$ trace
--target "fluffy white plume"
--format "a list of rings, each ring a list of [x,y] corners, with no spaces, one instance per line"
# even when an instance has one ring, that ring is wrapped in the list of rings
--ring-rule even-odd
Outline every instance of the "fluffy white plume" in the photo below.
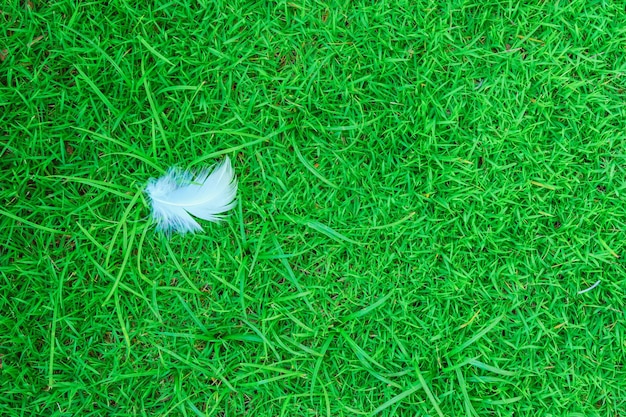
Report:
[[[202,231],[202,227],[192,216],[210,221],[216,222],[221,219],[220,213],[224,213],[236,205],[237,182],[229,159],[227,156],[223,161],[212,168],[202,170],[196,175],[189,171],[183,171],[174,167],[169,169],[166,174],[157,179],[151,178],[148,183],[146,190],[152,204],[152,216],[159,230],[168,233],[172,231],[182,233]]]

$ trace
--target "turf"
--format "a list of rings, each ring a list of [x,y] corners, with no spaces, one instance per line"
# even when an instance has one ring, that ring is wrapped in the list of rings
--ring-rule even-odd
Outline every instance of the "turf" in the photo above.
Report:
[[[626,410],[625,264],[626,170],[626,19],[621,1],[526,2],[410,1],[262,1],[98,2],[7,0],[0,7],[0,415],[9,416],[619,416]],[[143,186],[170,166],[209,166],[225,154],[232,158],[239,181],[239,205],[222,224],[204,224],[205,233],[167,238],[155,232]]]

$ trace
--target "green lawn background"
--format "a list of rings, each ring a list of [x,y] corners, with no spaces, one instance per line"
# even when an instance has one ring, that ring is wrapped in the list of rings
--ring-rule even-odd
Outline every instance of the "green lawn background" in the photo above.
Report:
[[[0,410],[2,416],[363,416],[618,416],[626,410],[624,223],[625,165],[626,11],[618,1],[449,1],[191,1],[169,2],[8,0],[0,5]],[[172,165],[195,168],[210,165],[228,154],[239,178],[239,206],[222,224],[203,224],[206,233],[168,238],[154,232],[143,186]],[[587,293],[577,294],[600,280],[600,285]]]

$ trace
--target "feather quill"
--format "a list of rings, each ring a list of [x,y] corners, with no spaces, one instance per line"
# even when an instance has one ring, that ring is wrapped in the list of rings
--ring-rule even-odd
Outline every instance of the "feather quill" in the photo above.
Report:
[[[223,161],[211,168],[203,170],[196,174],[188,170],[181,170],[175,167],[170,168],[163,176],[157,179],[152,178],[148,181],[146,192],[152,204],[152,217],[156,224],[158,230],[166,233],[177,232],[183,234],[189,232],[193,233],[203,230],[199,223],[191,216],[214,222],[221,220],[220,214],[232,209],[236,204],[237,182],[229,159],[227,156]]]

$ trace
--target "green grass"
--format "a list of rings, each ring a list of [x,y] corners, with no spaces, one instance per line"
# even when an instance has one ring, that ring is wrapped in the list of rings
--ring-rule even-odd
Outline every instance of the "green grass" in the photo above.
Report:
[[[625,265],[626,175],[626,19],[621,1],[483,2],[377,1],[195,1],[142,3],[119,0],[96,2],[7,0],[0,7],[0,415],[11,416],[619,416],[626,407]],[[231,156],[240,182],[239,205],[222,224],[206,224],[204,234],[166,238],[153,231],[143,186],[170,166],[198,167],[212,164],[223,155]],[[600,279],[600,286],[578,295]]]

